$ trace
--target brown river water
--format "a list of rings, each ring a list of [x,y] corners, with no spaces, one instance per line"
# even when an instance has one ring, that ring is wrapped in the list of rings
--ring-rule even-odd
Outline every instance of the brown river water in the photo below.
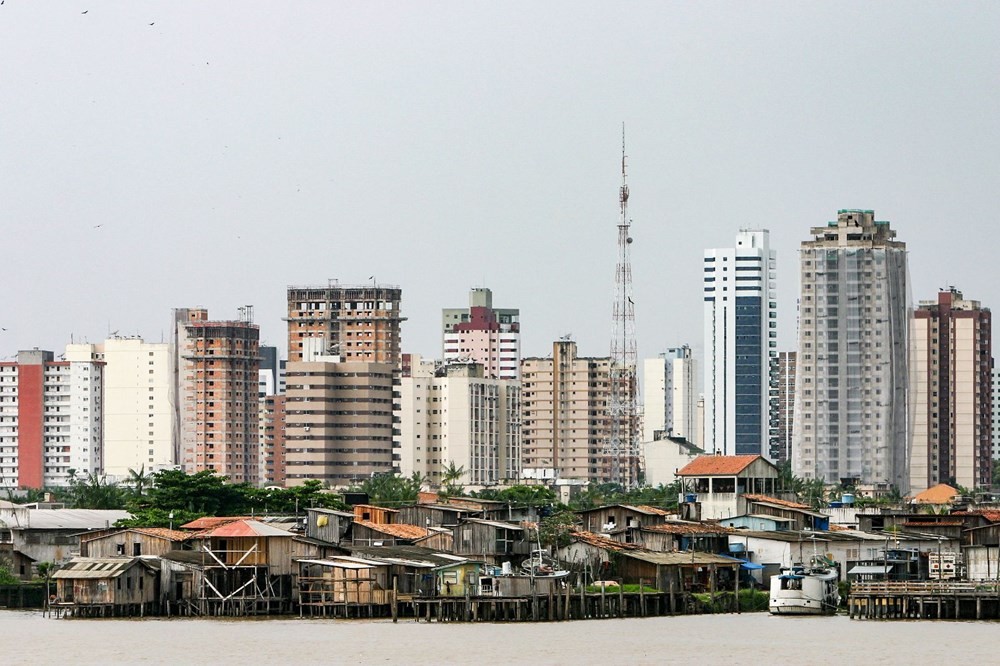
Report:
[[[429,624],[406,620],[394,625],[389,621],[294,619],[290,618],[250,620],[172,619],[116,620],[48,619],[35,612],[0,611],[0,664],[292,664],[303,663],[368,664],[588,664],[836,664],[840,666],[859,664],[1000,664],[1000,622],[922,621],[857,621],[843,616],[794,618],[755,614],[604,620],[530,624]]]

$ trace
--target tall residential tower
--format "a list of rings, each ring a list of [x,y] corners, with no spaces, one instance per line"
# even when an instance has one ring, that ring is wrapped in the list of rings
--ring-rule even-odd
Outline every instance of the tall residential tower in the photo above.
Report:
[[[801,276],[799,343],[796,372],[796,395],[792,458],[795,475],[832,483],[892,486],[904,494],[909,486],[907,432],[909,302],[906,248],[886,221],[876,221],[874,210],[839,210],[837,220],[811,230],[813,238],[800,244]]]
[[[939,293],[937,301],[922,301],[914,313],[913,352],[911,358],[914,422],[910,468],[910,491],[916,493],[939,483],[956,484],[972,489],[990,485],[992,474],[991,440],[992,398],[991,313],[978,302],[964,299],[961,292],[952,288]]]

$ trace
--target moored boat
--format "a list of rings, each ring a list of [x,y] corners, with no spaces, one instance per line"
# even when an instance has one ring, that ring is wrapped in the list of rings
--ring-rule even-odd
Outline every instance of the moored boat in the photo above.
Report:
[[[780,574],[771,578],[769,613],[783,615],[819,615],[835,613],[840,600],[838,588],[839,575],[836,568],[824,565],[818,566],[806,566],[799,564],[782,568]]]

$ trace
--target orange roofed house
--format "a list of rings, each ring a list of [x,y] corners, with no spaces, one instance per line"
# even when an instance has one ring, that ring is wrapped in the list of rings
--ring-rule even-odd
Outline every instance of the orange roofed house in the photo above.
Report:
[[[779,484],[779,469],[760,455],[704,455],[695,459],[677,472],[677,476],[685,485],[680,501],[695,504],[700,508],[700,519],[720,519],[739,515],[738,497],[745,494],[776,495]]]

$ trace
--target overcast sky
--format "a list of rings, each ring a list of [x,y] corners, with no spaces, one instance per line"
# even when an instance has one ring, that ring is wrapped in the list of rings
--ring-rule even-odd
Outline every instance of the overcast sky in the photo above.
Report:
[[[142,2],[6,0],[0,8],[0,227],[3,241],[0,358],[34,346],[60,351],[72,337],[98,342],[111,330],[159,341],[168,329],[172,307],[207,306],[213,318],[236,318],[239,305],[254,304],[263,341],[285,348],[285,289],[288,284],[363,283],[370,277],[403,287],[404,351],[438,355],[440,308],[466,305],[469,287],[492,287],[496,306],[521,308],[524,355],[547,355],[552,340],[571,331],[586,355],[607,355],[610,340],[622,122],[627,126],[633,229],[633,268],[639,354],[644,357],[685,342],[702,349],[702,252],[732,243],[739,227],[768,227],[778,253],[781,349],[794,346],[798,243],[842,208],[874,208],[909,246],[914,300],[934,298],[937,288],[952,284],[987,305],[1000,303],[997,263],[1000,133],[1000,2],[647,3],[516,2]]]

